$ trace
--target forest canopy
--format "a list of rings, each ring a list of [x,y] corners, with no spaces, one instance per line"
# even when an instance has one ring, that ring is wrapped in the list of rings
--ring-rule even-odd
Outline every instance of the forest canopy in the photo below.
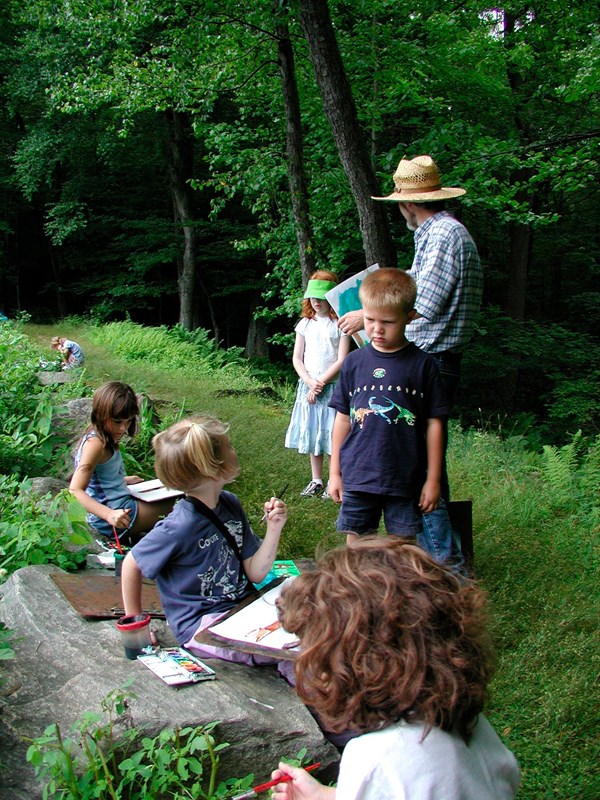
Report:
[[[253,3],[167,0],[5,0],[0,11],[1,188],[0,308],[10,316],[23,309],[42,321],[79,313],[101,321],[127,318],[147,324],[205,328],[226,345],[246,345],[248,354],[281,357],[283,351],[267,341],[291,330],[302,286],[311,270],[323,267],[348,276],[375,260],[407,269],[412,261],[413,239],[394,205],[372,203],[367,195],[391,191],[391,176],[400,158],[429,153],[439,165],[445,185],[463,185],[468,194],[451,209],[466,224],[477,243],[485,270],[484,306],[478,332],[466,356],[462,403],[468,414],[517,413],[543,418],[554,438],[579,429],[598,432],[600,296],[597,279],[600,263],[599,179],[600,165],[600,29],[595,2],[551,0],[493,7],[479,2],[380,0],[257,0]]]

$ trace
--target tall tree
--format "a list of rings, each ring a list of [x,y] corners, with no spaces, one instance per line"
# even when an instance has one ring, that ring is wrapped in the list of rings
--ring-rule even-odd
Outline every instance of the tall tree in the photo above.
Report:
[[[386,213],[382,205],[374,202],[369,198],[379,193],[378,183],[363,132],[360,127],[354,99],[342,60],[326,0],[299,0],[298,18],[309,47],[316,79],[322,94],[323,104],[336,144],[339,157],[349,182],[358,209],[360,225],[367,265],[377,262],[386,266],[395,266],[397,262]]]
[[[313,226],[310,217],[307,182],[305,165],[300,102],[296,80],[293,50],[288,25],[280,22],[276,24],[275,30],[278,44],[278,60],[281,77],[286,124],[286,141],[287,163],[291,200],[298,244],[303,287],[305,287],[316,266]]]

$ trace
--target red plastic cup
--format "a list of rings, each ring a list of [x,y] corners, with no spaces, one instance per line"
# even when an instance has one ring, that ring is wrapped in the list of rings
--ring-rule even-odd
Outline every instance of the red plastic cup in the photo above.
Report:
[[[116,627],[120,631],[123,641],[126,657],[131,660],[135,660],[137,656],[143,654],[145,648],[152,646],[150,631],[150,624],[151,618],[149,614],[138,614],[121,617],[117,622]]]

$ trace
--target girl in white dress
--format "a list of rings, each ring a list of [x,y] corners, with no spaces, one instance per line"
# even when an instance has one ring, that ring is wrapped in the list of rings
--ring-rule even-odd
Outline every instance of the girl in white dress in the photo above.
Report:
[[[336,411],[328,406],[341,365],[350,348],[350,339],[340,331],[337,325],[337,316],[325,298],[325,293],[334,287],[338,281],[334,273],[324,270],[317,270],[310,278],[304,296],[300,321],[295,328],[296,337],[293,355],[293,366],[299,377],[298,389],[289,427],[285,439],[285,446],[304,454],[310,454],[311,480],[303,490],[301,496],[325,496],[323,480],[323,468],[324,454],[331,455],[331,436]]]

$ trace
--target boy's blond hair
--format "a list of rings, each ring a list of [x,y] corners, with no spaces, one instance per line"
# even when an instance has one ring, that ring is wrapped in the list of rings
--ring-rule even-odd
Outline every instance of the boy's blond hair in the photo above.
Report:
[[[417,291],[416,284],[413,278],[402,270],[391,268],[381,268],[370,273],[359,287],[359,295],[362,306],[379,310],[386,309],[408,313],[414,309]]]
[[[165,486],[183,491],[188,493],[205,480],[222,476],[228,478],[235,477],[224,470],[223,447],[230,442],[228,437],[229,425],[209,415],[204,415],[183,419],[153,437],[152,443],[155,453],[155,473]]]

